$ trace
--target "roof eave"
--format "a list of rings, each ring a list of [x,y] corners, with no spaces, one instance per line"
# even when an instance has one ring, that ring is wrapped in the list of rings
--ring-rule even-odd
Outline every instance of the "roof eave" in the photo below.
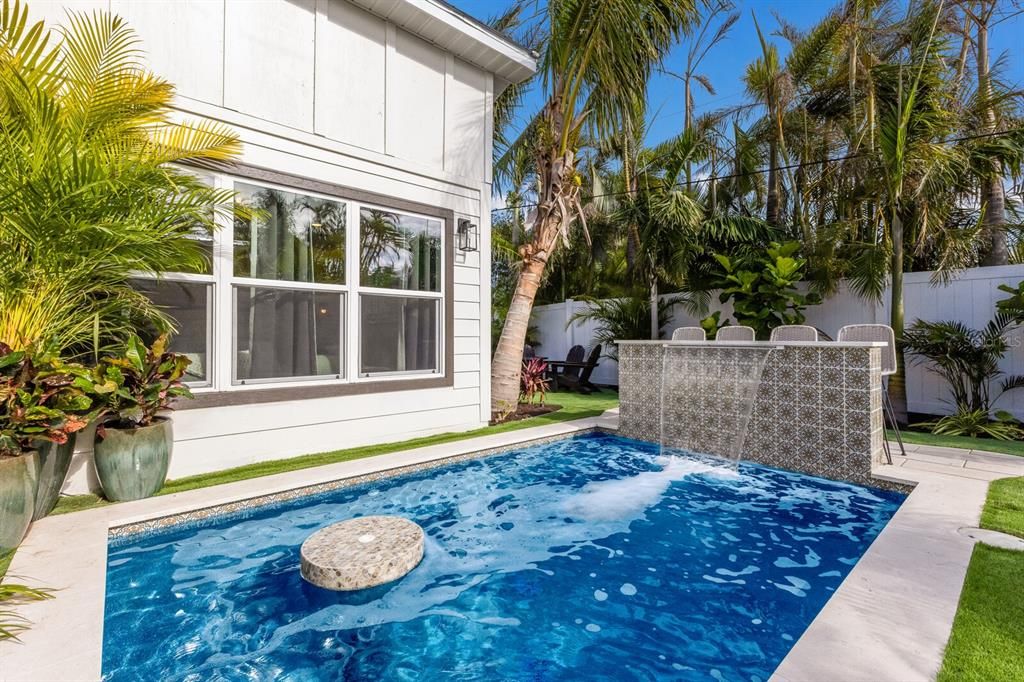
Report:
[[[509,83],[520,82],[532,76],[537,70],[536,56],[524,47],[495,31],[482,22],[460,11],[442,0],[348,0],[358,6],[438,46],[465,61],[494,74],[496,78],[496,91],[499,82]]]

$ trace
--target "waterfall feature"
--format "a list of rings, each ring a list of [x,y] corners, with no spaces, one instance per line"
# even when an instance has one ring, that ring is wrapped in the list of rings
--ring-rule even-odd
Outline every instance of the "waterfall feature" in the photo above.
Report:
[[[773,346],[689,345],[668,345],[663,348],[661,377],[660,444],[663,455],[680,450],[717,456],[737,464],[742,457],[744,444],[757,397],[763,370]]]

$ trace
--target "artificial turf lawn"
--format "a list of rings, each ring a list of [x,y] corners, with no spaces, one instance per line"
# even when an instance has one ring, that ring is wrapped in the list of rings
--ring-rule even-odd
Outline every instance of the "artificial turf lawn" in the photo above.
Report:
[[[972,450],[979,450],[1020,456],[1024,457],[1024,441],[1002,441],[989,438],[975,438],[963,436],[945,436],[902,429],[901,434],[905,443],[957,448]],[[886,433],[888,439],[892,442],[896,442],[896,434],[888,429]]]
[[[548,404],[562,406],[558,411],[538,416],[464,432],[439,434],[405,441],[360,447],[264,462],[168,481],[157,495],[164,495],[280,473],[341,462],[498,433],[597,416],[618,405],[618,394],[610,390],[586,395],[564,392],[549,394]],[[53,514],[61,514],[88,509],[110,503],[98,496],[88,495],[62,496]]]
[[[997,548],[978,543],[973,552],[938,682],[992,682],[1004,680],[1024,680],[1024,556],[1024,552]],[[990,487],[982,518],[982,526],[1024,537],[1024,478],[996,480]]]
[[[1024,538],[1024,477],[997,480],[991,483],[982,515],[981,526],[988,529],[999,531]],[[1024,553],[1021,553],[1021,560],[1020,570],[1024,574]],[[1018,593],[1023,599],[1024,593]]]

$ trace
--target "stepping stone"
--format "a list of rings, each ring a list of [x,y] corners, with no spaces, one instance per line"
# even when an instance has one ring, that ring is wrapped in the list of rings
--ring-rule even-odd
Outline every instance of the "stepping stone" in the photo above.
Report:
[[[381,585],[401,578],[418,565],[424,554],[424,532],[416,523],[397,516],[367,516],[333,524],[314,533],[302,544],[300,573],[305,580],[321,588],[338,591],[353,591]]]
[[[1015,536],[1000,532],[991,530],[971,527],[961,527],[957,532],[972,539],[988,545],[1005,549],[1018,550],[1024,551],[1024,540]]]

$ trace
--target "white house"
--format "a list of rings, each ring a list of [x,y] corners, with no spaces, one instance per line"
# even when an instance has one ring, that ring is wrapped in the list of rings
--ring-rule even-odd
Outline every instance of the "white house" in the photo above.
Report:
[[[151,68],[177,86],[180,114],[215,119],[233,126],[245,144],[241,163],[230,173],[209,175],[211,183],[237,191],[241,202],[264,209],[250,219],[226,219],[212,240],[212,272],[166,274],[160,281],[139,283],[180,322],[175,348],[193,357],[196,399],[176,412],[171,478],[267,460],[482,426],[489,420],[491,120],[493,98],[509,84],[526,78],[536,70],[534,55],[439,0],[30,0],[30,12],[52,26],[62,21],[66,10],[107,9],[124,17],[140,36]],[[79,453],[66,490],[82,492],[91,476],[87,453]]]

